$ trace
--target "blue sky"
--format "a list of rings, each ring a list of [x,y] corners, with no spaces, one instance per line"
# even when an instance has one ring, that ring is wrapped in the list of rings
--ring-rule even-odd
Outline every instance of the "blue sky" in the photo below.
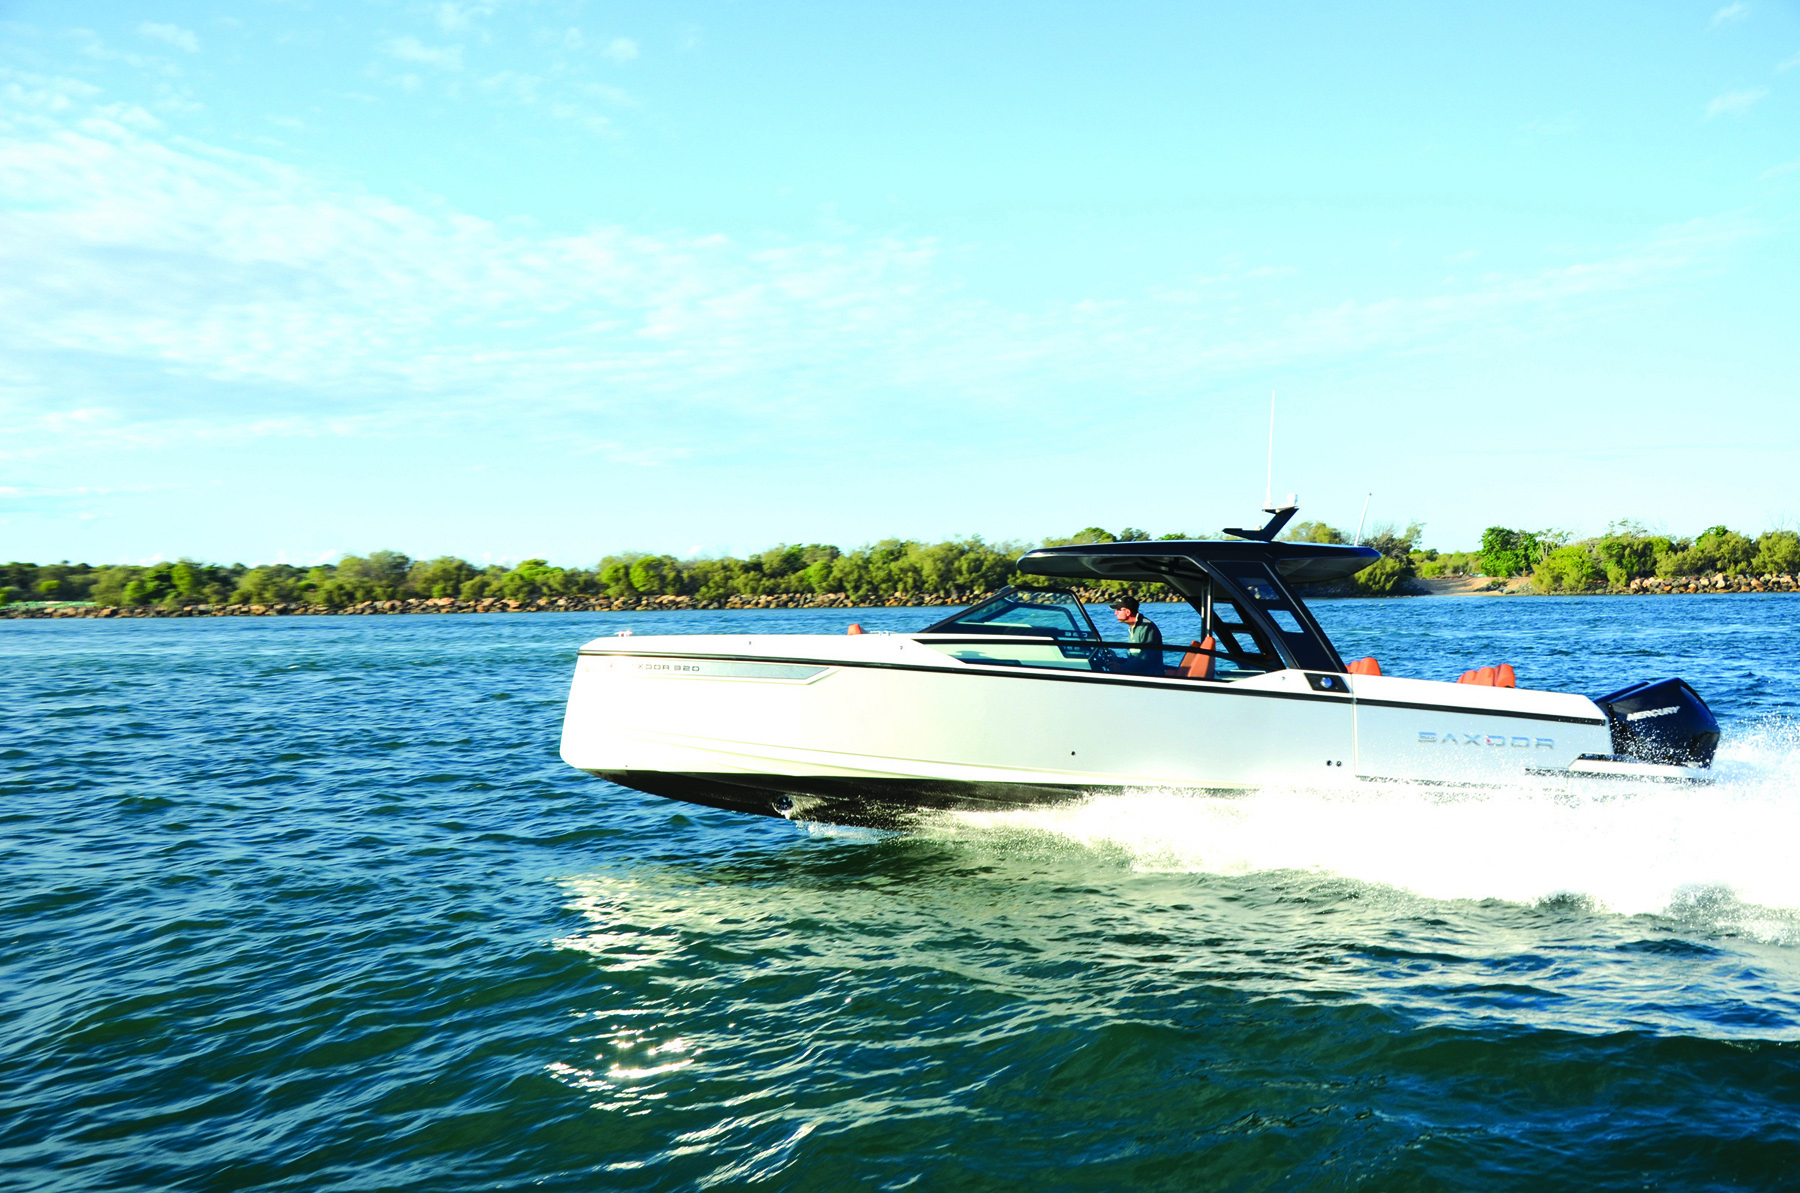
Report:
[[[1492,522],[1591,533],[1624,516],[1688,534],[1720,521],[1754,531],[1800,517],[1800,8],[1791,2],[1466,6],[922,4],[245,2],[124,4],[0,2],[0,555],[25,559],[309,561],[377,548],[588,564],[610,550],[747,551],[784,541],[866,542],[884,536],[1036,538],[1094,524],[1206,533],[1253,517],[1262,497],[1268,395],[1278,393],[1275,490],[1299,493],[1303,515],[1352,527],[1370,490],[1370,521],[1424,521],[1428,544],[1466,547]]]

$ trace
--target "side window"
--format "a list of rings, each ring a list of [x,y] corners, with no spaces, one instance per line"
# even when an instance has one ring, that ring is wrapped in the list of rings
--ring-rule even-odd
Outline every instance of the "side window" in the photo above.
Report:
[[[1256,608],[1243,610],[1278,632],[1283,650],[1297,667],[1335,669],[1341,666],[1325,642],[1301,615],[1302,610],[1265,565],[1236,562],[1224,572]]]
[[[1266,577],[1254,575],[1239,575],[1233,577],[1244,591],[1255,600],[1262,603],[1272,603],[1281,601],[1280,593]]]
[[[1274,665],[1273,653],[1235,601],[1216,599],[1212,603],[1213,619],[1211,627],[1220,648],[1228,653],[1240,669],[1268,670]]]
[[[1231,578],[1285,634],[1307,638],[1306,630],[1283,593],[1265,571],[1244,570],[1233,573]]]

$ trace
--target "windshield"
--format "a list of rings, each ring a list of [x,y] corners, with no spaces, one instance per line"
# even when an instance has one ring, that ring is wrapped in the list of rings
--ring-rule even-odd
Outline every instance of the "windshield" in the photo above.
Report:
[[[1007,588],[986,601],[926,629],[921,633],[1016,634],[1063,639],[1098,640],[1100,636],[1082,605],[1073,593],[1061,589]]]

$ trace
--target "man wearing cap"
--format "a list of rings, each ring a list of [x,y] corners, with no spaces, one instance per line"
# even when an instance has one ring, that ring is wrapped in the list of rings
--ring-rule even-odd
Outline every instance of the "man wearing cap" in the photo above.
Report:
[[[1138,599],[1128,594],[1113,601],[1110,606],[1119,622],[1129,627],[1129,639],[1132,643],[1157,648],[1128,652],[1128,656],[1135,664],[1132,669],[1160,675],[1162,671],[1162,637],[1155,623],[1140,613]]]

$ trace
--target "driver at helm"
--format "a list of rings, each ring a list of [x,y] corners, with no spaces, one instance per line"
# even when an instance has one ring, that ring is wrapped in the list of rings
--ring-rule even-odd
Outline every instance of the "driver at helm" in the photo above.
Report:
[[[1161,656],[1162,636],[1156,624],[1140,612],[1140,603],[1136,597],[1126,594],[1111,602],[1110,606],[1117,620],[1129,628],[1129,642],[1155,648],[1128,652],[1128,657],[1143,666],[1154,666],[1157,674],[1161,673],[1162,660]]]

